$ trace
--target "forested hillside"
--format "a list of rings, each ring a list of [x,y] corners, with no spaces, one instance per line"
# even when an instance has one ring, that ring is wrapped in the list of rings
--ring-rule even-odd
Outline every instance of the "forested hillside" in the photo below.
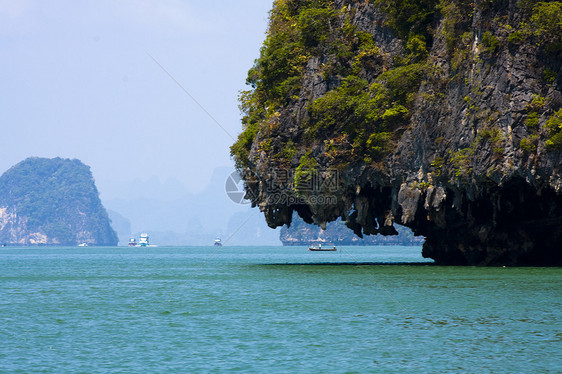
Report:
[[[102,205],[89,167],[78,160],[61,159],[29,158],[12,167],[0,177],[0,242],[12,245],[76,245],[84,242],[90,245],[117,245],[117,237],[111,226],[106,210]]]

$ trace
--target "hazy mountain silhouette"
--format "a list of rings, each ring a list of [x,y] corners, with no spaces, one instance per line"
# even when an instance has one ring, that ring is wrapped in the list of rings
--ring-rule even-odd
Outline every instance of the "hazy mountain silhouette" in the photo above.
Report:
[[[237,204],[230,199],[225,190],[225,183],[234,170],[228,167],[219,167],[214,170],[209,185],[200,193],[191,193],[177,180],[169,179],[162,183],[155,177],[151,177],[146,180],[139,179],[116,186],[107,195],[114,197],[103,201],[107,208],[130,221],[130,233],[119,232],[121,245],[125,245],[126,236],[137,236],[141,232],[148,232],[153,243],[161,245],[211,245],[217,235],[225,241],[230,238],[226,244],[249,245],[279,245],[279,231],[268,228],[262,215],[255,209],[251,209],[249,204]],[[106,196],[102,192],[102,199]]]

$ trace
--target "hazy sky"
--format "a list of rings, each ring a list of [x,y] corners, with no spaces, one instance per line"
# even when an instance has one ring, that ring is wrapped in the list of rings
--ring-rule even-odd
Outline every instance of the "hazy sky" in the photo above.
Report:
[[[266,31],[268,12],[272,4],[271,0],[97,0],[93,1],[67,0],[0,0],[0,110],[2,131],[0,135],[0,173],[29,156],[77,158],[91,166],[101,192],[110,184],[155,176],[163,180],[174,176],[192,191],[199,191],[208,183],[214,167],[232,165],[228,149],[233,141],[162,69],[151,57],[155,59],[235,138],[241,129],[237,100],[238,91],[245,88],[246,73],[257,56]]]

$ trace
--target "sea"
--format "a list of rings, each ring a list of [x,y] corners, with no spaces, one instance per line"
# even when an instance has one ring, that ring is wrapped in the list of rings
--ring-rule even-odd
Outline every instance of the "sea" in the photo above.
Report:
[[[512,267],[459,267],[437,266],[421,256],[421,247],[343,247],[334,252],[310,252],[304,247],[86,247],[0,248],[0,373],[562,373],[562,268]]]

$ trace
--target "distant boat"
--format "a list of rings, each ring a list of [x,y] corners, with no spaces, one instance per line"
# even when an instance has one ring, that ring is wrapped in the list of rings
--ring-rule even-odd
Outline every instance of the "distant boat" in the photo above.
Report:
[[[141,233],[139,242],[139,246],[144,247],[148,247],[149,245],[149,237],[147,233]]]
[[[322,248],[322,246],[320,243],[318,247],[314,247],[314,245],[308,247],[309,251],[337,251],[337,249],[335,245],[332,247]]]
[[[216,238],[214,242],[214,246],[221,247],[222,245],[221,239],[220,238]]]
[[[88,244],[84,242],[82,243],[81,243],[77,246],[82,247],[87,247],[88,245]]]
[[[158,245],[154,245],[149,243],[149,237],[148,233],[141,233],[140,236],[138,243],[135,238],[131,237],[129,240],[128,246],[133,247],[139,246],[142,247],[158,247]]]

